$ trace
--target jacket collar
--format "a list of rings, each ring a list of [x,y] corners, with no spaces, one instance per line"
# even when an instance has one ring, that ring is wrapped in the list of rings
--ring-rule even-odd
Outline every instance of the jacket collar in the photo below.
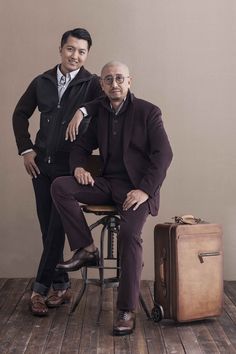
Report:
[[[111,104],[108,97],[106,96],[101,98],[101,103],[104,108],[110,112],[114,112],[111,106]],[[134,97],[134,96],[129,90],[125,99],[124,105],[124,109],[126,109],[129,104],[129,103],[133,103]],[[123,110],[123,106],[120,111],[122,114]]]
[[[75,78],[78,73],[80,69],[80,68],[71,72],[70,72],[65,75],[61,72],[60,67],[60,65],[58,65],[57,68],[57,79],[58,83],[60,83],[62,79],[62,77],[65,81],[65,82],[69,81],[69,82],[73,80]]]
[[[70,87],[72,85],[75,85],[79,83],[89,81],[95,75],[93,75],[82,66],[79,71],[77,75],[75,77],[70,83]],[[57,84],[57,67],[58,65],[55,66],[55,67],[47,71],[42,74],[42,77],[50,80]]]

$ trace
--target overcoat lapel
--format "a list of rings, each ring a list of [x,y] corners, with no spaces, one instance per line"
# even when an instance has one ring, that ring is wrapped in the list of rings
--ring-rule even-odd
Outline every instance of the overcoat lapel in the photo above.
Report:
[[[100,156],[101,154],[104,158],[104,163],[106,163],[108,154],[108,146],[109,126],[109,115],[105,108],[101,107],[101,112],[99,112],[99,119],[101,120],[101,124],[98,124],[98,141],[100,149]]]
[[[124,155],[128,147],[130,140],[132,136],[133,127],[135,122],[134,121],[135,112],[134,111],[134,105],[131,103],[129,108],[128,109],[124,123],[124,131],[123,148],[123,153]]]

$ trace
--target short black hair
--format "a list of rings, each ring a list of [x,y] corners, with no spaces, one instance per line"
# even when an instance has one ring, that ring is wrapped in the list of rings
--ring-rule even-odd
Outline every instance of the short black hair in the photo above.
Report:
[[[88,51],[92,45],[92,40],[90,34],[86,29],[80,28],[74,28],[76,29],[66,31],[62,36],[61,41],[61,48],[66,43],[69,36],[75,37],[78,39],[82,39],[87,41],[88,45]]]

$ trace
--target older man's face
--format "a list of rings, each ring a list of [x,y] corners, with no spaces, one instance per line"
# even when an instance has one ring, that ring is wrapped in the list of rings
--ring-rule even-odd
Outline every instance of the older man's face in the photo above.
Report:
[[[129,77],[129,73],[128,68],[122,65],[111,65],[104,68],[101,74],[101,87],[112,103],[121,103],[126,96],[130,87],[131,83],[131,78]]]

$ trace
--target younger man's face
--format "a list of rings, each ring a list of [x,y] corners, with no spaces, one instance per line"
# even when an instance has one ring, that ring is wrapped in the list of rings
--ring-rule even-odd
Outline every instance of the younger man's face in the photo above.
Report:
[[[59,49],[61,57],[61,70],[63,74],[65,74],[78,69],[82,66],[83,66],[87,58],[88,54],[88,43],[86,40],[75,38],[77,37],[69,36],[66,43]]]

